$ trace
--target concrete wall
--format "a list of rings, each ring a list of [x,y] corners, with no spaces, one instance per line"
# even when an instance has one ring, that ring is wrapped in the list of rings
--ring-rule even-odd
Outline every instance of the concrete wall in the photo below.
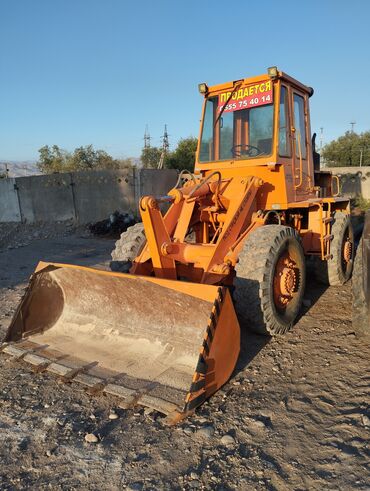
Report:
[[[142,169],[140,173],[140,196],[153,195],[157,195],[159,194],[166,195],[169,190],[173,187],[177,179],[177,171],[173,170],[168,170],[167,169],[165,173],[161,173],[154,169]]]
[[[341,194],[349,197],[353,197],[361,195],[366,199],[370,199],[370,165],[365,167],[334,167],[329,169],[335,174],[339,176],[341,185]]]
[[[49,175],[21,177],[16,179],[22,219],[24,222],[47,221],[51,222],[71,219],[75,218],[71,180],[71,175],[67,173]]]
[[[115,210],[123,212],[131,212],[139,216],[138,205],[140,197],[144,195],[165,195],[177,181],[177,171],[168,169],[163,170],[147,169],[123,169],[118,170],[90,171],[25,177],[5,179],[0,179],[0,222],[31,222],[40,221],[51,222],[72,219],[81,224],[102,220]],[[329,170],[340,177],[342,194],[351,197],[361,195],[366,199],[370,199],[370,167],[336,167]]]
[[[8,179],[0,179],[0,222],[21,222],[21,216],[16,186],[16,182],[14,178]]]
[[[177,179],[177,171],[168,169],[162,170],[132,169],[117,170],[87,171],[82,172],[23,177],[12,179],[0,179],[0,222],[12,221],[33,222],[38,221],[51,222],[72,219],[81,224],[98,221],[107,218],[112,211],[131,212],[138,216],[138,203],[141,196],[148,194],[162,195],[167,193],[175,183]]]
[[[107,170],[103,171],[86,171],[72,174],[76,214],[76,218],[79,223],[87,223],[101,220],[107,218],[109,214],[117,210],[122,212],[135,211],[135,193],[134,178],[132,170],[128,169],[127,170],[111,171]]]

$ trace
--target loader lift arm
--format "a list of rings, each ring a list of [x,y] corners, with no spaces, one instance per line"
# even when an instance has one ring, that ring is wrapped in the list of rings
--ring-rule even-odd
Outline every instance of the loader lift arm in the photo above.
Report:
[[[256,211],[255,197],[258,190],[263,184],[262,180],[253,176],[231,181],[215,181],[205,182],[205,179],[180,189],[170,190],[169,196],[156,198],[152,196],[142,198],[140,204],[141,217],[146,231],[147,246],[135,263],[131,272],[136,274],[141,264],[147,260],[149,251],[154,275],[161,278],[178,279],[177,264],[182,265],[181,271],[182,275],[187,266],[190,279],[192,279],[192,268],[201,271],[200,283],[216,284],[229,275],[237,260],[236,244],[244,232],[259,224],[253,215]],[[186,241],[186,235],[191,227],[198,227],[201,242],[191,243]],[[159,204],[172,201],[172,206],[163,218]],[[237,199],[230,200],[224,199],[225,206],[222,205],[222,198],[227,196],[229,192],[236,193]],[[211,239],[209,229],[213,227]]]

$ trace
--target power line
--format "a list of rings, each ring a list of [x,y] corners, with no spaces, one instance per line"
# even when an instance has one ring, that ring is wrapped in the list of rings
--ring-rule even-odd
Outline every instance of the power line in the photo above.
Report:
[[[351,133],[355,132],[354,131],[354,126],[356,123],[357,122],[353,121],[351,123],[350,121],[351,129]]]
[[[164,129],[164,133],[162,137],[161,136],[162,142],[162,150],[166,153],[168,153],[169,149],[169,136],[167,130],[167,126],[165,123]]]
[[[150,148],[151,144],[150,143],[151,137],[149,132],[148,125],[146,125],[144,135],[144,149],[146,149]]]
[[[162,150],[159,163],[158,164],[158,169],[162,169],[163,167],[165,156],[168,154],[170,145],[169,144],[169,136],[167,130],[167,126],[165,123],[164,129],[164,133],[162,137],[161,136],[162,144]]]

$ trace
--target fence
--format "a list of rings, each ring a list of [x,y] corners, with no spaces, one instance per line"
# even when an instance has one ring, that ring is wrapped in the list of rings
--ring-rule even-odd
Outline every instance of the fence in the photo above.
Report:
[[[0,179],[0,222],[51,222],[72,219],[81,224],[102,220],[115,210],[123,212],[131,212],[138,217],[138,203],[141,196],[148,194],[164,195],[175,184],[177,177],[177,171],[170,169],[161,170],[149,169],[124,169],[116,170],[88,171],[6,179]]]

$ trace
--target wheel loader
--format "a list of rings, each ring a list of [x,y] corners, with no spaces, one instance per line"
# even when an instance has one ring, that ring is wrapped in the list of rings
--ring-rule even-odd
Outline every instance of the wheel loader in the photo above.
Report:
[[[176,185],[164,196],[143,196],[139,205],[142,221],[126,231],[117,242],[112,255],[112,272],[77,266],[40,262],[9,328],[2,350],[33,365],[35,369],[53,373],[65,380],[81,382],[92,392],[117,396],[126,408],[140,403],[166,414],[168,422],[176,422],[191,413],[229,379],[234,370],[240,349],[240,329],[248,328],[267,336],[280,335],[291,329],[300,309],[305,287],[305,259],[313,256],[318,280],[333,285],[342,285],[350,278],[353,264],[353,233],[349,217],[349,201],[339,196],[339,181],[328,170],[320,170],[320,163],[311,138],[309,102],[314,90],[274,67],[270,67],[265,74],[212,86],[203,83],[198,86],[203,102],[199,141],[193,173],[182,171]]]

